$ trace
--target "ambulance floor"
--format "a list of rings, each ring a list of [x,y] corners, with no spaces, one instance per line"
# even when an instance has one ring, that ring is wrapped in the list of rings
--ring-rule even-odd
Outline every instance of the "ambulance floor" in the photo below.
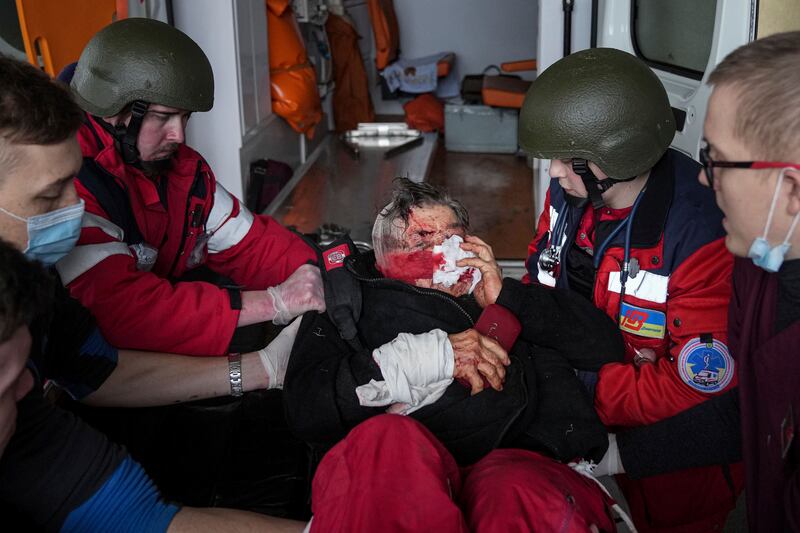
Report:
[[[527,256],[527,247],[533,236],[535,227],[535,212],[533,190],[533,171],[527,166],[526,159],[515,155],[448,152],[440,142],[427,180],[436,185],[444,186],[454,198],[461,201],[469,212],[472,232],[491,245],[498,259],[524,260]]]

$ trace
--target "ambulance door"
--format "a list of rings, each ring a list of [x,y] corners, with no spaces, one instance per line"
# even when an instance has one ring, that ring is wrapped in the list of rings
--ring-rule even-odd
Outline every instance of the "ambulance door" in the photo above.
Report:
[[[713,67],[733,50],[755,38],[758,8],[758,0],[609,0],[600,0],[597,19],[597,46],[618,48],[636,55],[647,63],[660,78],[666,89],[676,117],[677,132],[671,146],[697,159],[702,137],[703,124],[710,88],[705,82]]]
[[[755,38],[759,13],[759,0],[565,0],[561,2],[540,2],[539,48],[538,61],[542,70],[561,58],[568,47],[570,53],[590,47],[609,47],[624,50],[644,60],[660,78],[666,89],[676,117],[677,131],[672,146],[697,160],[702,137],[702,130],[710,88],[704,83],[713,67],[731,51]],[[549,183],[549,161],[541,160],[537,176],[537,213],[541,212],[543,199]],[[796,0],[761,0],[761,4],[800,5]]]
[[[17,14],[16,3],[9,0],[0,1],[0,54],[12,57],[21,61],[25,61],[26,57],[23,40],[18,20]]]

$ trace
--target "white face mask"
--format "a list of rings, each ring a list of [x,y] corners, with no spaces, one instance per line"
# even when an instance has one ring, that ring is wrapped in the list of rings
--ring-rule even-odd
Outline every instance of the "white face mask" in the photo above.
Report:
[[[28,242],[24,254],[30,258],[37,260],[49,267],[68,254],[74,247],[80,235],[82,218],[85,204],[82,200],[77,204],[39,215],[25,218],[0,208],[0,211],[27,224]]]
[[[800,219],[800,212],[795,216],[785,238],[781,244],[774,247],[770,247],[767,237],[771,224],[777,200],[785,173],[789,169],[783,168],[779,174],[763,234],[754,240],[748,252],[748,257],[751,258],[754,264],[767,271],[773,273],[779,270],[791,245],[789,241]]]

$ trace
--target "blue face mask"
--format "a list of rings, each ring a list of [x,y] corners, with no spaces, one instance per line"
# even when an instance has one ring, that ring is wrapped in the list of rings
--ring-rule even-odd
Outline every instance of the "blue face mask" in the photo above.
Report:
[[[27,257],[41,262],[48,267],[53,265],[69,253],[74,247],[80,235],[82,217],[84,212],[84,200],[77,204],[40,215],[24,218],[1,208],[2,212],[16,219],[27,223],[28,243],[24,252]]]
[[[753,263],[768,272],[774,273],[779,270],[791,245],[789,241],[800,218],[800,212],[795,216],[784,241],[779,245],[772,248],[766,238],[770,228],[778,196],[786,169],[783,169],[778,177],[776,186],[763,235],[754,240],[748,252],[748,257],[752,259]]]

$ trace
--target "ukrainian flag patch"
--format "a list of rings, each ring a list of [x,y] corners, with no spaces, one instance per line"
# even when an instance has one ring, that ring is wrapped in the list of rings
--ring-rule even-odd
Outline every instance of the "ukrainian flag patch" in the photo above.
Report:
[[[645,337],[663,339],[666,332],[666,317],[665,313],[655,310],[648,309],[631,305],[623,302],[621,308],[619,322],[619,326],[621,330],[629,333]]]

